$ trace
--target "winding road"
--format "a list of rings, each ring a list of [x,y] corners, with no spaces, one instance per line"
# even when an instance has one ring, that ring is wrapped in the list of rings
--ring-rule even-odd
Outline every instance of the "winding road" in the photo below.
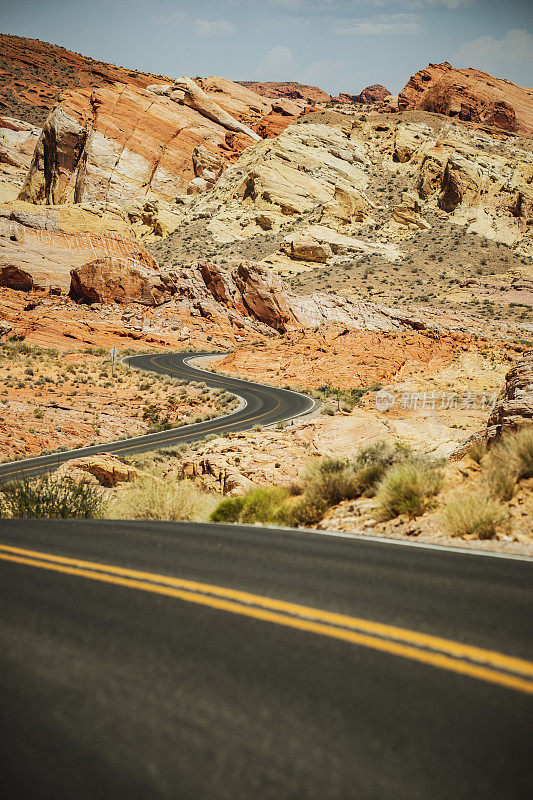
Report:
[[[211,433],[222,433],[248,430],[257,425],[265,426],[304,415],[314,409],[316,401],[305,395],[287,390],[220,375],[197,368],[187,362],[191,359],[219,353],[189,353],[181,353],[133,356],[123,360],[135,368],[188,381],[202,381],[211,388],[221,388],[239,396],[243,402],[237,411],[208,421],[114,442],[105,443],[18,461],[0,464],[0,481],[12,480],[24,477],[30,477],[55,469],[69,459],[105,452],[120,455],[127,455],[199,440]]]
[[[523,800],[532,796],[533,651],[533,563],[531,559],[331,533],[242,526],[103,520],[0,520],[0,796],[9,800],[204,800]],[[126,441],[73,451],[75,455],[100,452],[136,452],[201,438],[212,431],[240,430],[306,413],[313,402],[304,396],[196,370],[183,354],[134,357],[132,365],[229,389],[242,397],[247,405],[227,417]],[[1,466],[0,478],[36,473],[57,466],[56,455]],[[60,453],[59,462],[74,454]]]

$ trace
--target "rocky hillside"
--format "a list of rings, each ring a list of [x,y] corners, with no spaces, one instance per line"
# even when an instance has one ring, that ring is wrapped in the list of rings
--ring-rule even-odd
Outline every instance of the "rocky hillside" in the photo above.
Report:
[[[466,334],[514,335],[519,340],[530,336],[533,181],[531,139],[497,127],[486,114],[477,127],[456,117],[417,108],[388,114],[383,109],[385,87],[372,86],[351,101],[310,109],[306,97],[270,97],[219,77],[149,81],[147,75],[130,80],[109,68],[93,85],[64,88],[42,128],[12,117],[0,118],[0,268],[0,285],[7,290],[52,294],[65,306],[73,300],[98,306],[138,304],[150,308],[164,308],[188,327],[191,318],[230,337],[259,331],[272,336],[290,329],[342,325],[351,330],[459,330]],[[442,64],[425,83],[448,81],[477,71],[456,71]],[[20,305],[9,295],[9,324],[20,324]],[[205,284],[207,272],[218,277]]]
[[[141,88],[161,80],[161,76],[149,73],[144,73],[101,62],[43,41],[4,34],[0,34],[0,114],[22,119],[37,126],[42,126],[61,92],[67,89],[105,86],[117,82]]]

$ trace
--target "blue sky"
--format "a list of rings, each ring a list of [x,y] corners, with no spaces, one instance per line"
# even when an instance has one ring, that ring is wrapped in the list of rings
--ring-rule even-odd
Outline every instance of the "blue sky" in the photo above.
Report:
[[[431,62],[450,61],[455,67],[475,66],[525,86],[533,86],[533,0],[331,0],[198,0],[189,3],[178,0],[0,0],[0,31],[46,40],[104,61],[168,75],[220,75],[233,79],[268,80],[294,80],[319,86],[332,93],[358,91],[368,84],[382,83],[395,93],[403,87],[410,75]]]

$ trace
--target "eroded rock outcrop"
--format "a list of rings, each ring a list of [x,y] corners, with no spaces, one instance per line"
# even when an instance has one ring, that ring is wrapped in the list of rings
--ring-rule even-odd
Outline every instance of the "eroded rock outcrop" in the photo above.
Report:
[[[208,196],[191,210],[195,213],[210,214],[209,230],[216,236],[229,240],[257,230],[255,221],[258,216],[268,216],[272,229],[276,229],[290,218],[315,209],[319,210],[325,223],[329,222],[333,225],[357,223],[366,218],[374,206],[365,193],[369,180],[368,176],[369,162],[362,142],[338,129],[329,126],[309,123],[292,125],[276,138],[260,142],[246,149],[237,162],[225,170]]]
[[[422,69],[412,76],[398,97],[398,110],[420,109],[458,118],[463,121],[499,128],[505,131],[522,133],[528,135],[533,134],[533,90],[520,87],[510,81],[494,77],[480,70],[471,68],[461,69],[453,68],[449,62],[438,64],[430,64],[426,69]]]
[[[236,322],[235,313],[246,318],[250,318],[271,329],[281,332],[291,329],[312,329],[331,324],[345,325],[347,329],[382,331],[424,329],[424,323],[414,317],[381,304],[351,300],[338,295],[316,292],[303,296],[290,291],[277,274],[259,263],[246,261],[228,271],[216,264],[204,262],[177,269],[170,273],[176,285],[176,298],[183,297],[197,305],[204,316],[226,314],[229,322]]]
[[[495,406],[489,418],[487,426],[487,433],[490,438],[496,436],[506,429],[518,428],[524,425],[533,425],[533,351],[530,351],[516,362],[506,375],[505,384],[496,401]]]
[[[20,198],[35,203],[58,203],[102,201],[124,205],[140,198],[168,200],[185,193],[191,180],[197,177],[198,162],[192,155],[200,149],[211,154],[217,165],[230,163],[247,146],[260,138],[245,121],[235,118],[192,80],[184,78],[170,87],[155,87],[151,90],[125,84],[110,84],[94,89],[72,90],[64,94],[48,118],[38,141],[29,171]],[[239,96],[234,103],[242,116],[254,121],[262,120],[265,105],[259,96],[252,108]],[[238,96],[245,92],[241,87],[224,81],[226,104],[231,105],[230,86],[235,85]]]
[[[12,220],[0,217],[0,286],[26,291],[34,289],[52,290],[58,293],[68,294],[71,283],[71,271],[98,259],[104,259],[124,261],[133,269],[139,268],[157,271],[157,263],[139,243],[118,234],[101,235],[97,234],[71,234],[60,231],[26,226]]]

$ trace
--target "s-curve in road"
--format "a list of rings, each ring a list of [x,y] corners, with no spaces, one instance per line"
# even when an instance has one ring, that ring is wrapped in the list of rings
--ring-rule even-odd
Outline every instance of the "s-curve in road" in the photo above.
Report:
[[[116,800],[459,800],[522,800],[531,797],[531,725],[533,706],[532,561],[346,536],[239,526],[111,521],[5,520],[0,525],[0,682],[2,718],[0,794],[7,799]]]
[[[219,353],[166,353],[167,354],[133,356],[123,360],[132,367],[166,376],[170,375],[181,380],[204,381],[210,388],[220,388],[237,395],[242,401],[240,407],[233,413],[204,422],[119,441],[66,451],[0,465],[0,481],[29,477],[55,469],[69,459],[105,452],[120,455],[127,455],[199,440],[211,433],[219,434],[247,430],[257,425],[265,426],[299,417],[314,409],[316,401],[305,395],[287,390],[227,377],[197,368],[187,363],[189,359]]]

